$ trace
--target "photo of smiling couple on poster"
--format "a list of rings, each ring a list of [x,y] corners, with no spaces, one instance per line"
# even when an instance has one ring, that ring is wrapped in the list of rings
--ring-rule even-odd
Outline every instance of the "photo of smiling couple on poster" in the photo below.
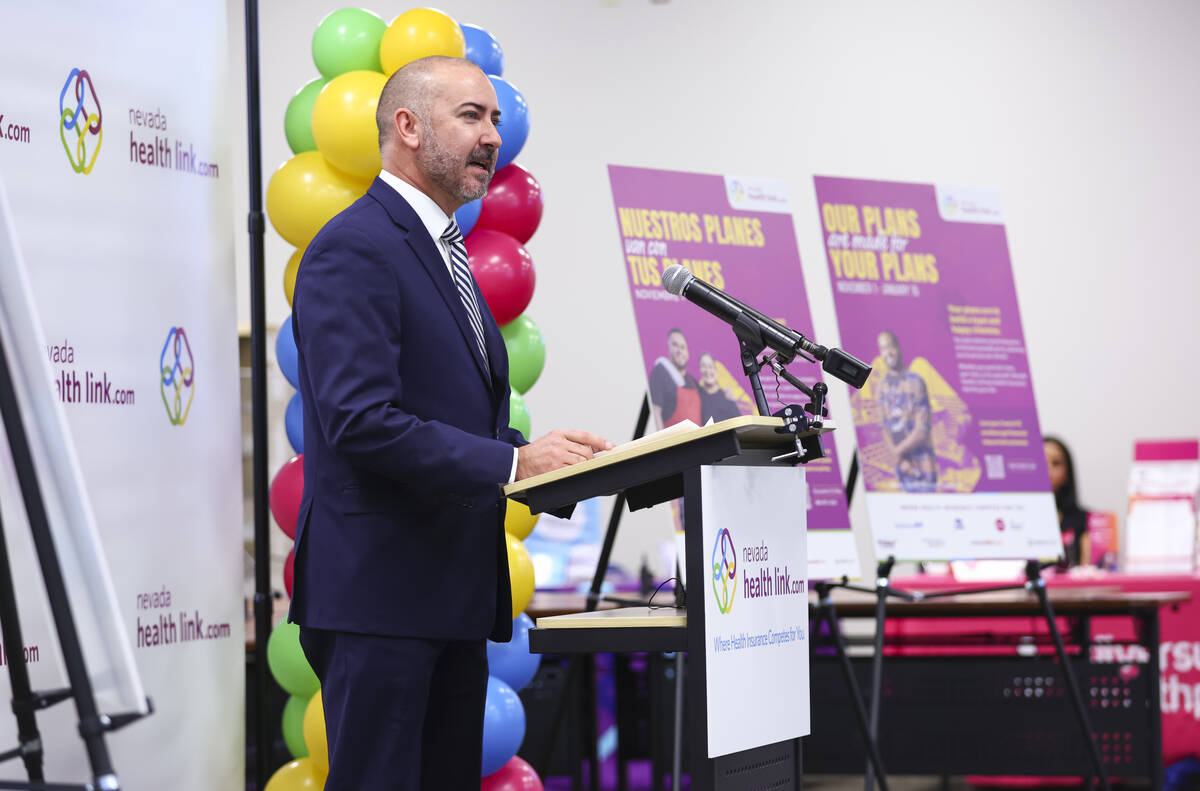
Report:
[[[708,351],[701,352],[697,361],[699,376],[698,380],[688,369],[692,354],[686,336],[680,328],[672,327],[668,332],[666,340],[666,354],[656,359],[650,373],[649,394],[656,427],[664,428],[689,419],[697,425],[705,425],[711,420],[715,422],[751,413],[749,400],[745,392],[734,384],[728,370]]]

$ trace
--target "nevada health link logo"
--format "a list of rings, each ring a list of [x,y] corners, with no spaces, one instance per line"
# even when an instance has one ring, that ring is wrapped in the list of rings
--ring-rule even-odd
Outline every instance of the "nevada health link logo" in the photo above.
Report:
[[[728,529],[722,529],[716,539],[712,554],[712,579],[714,596],[720,613],[726,614],[731,611],[738,585],[737,580],[737,552],[731,535]]]
[[[93,82],[88,72],[84,69],[72,68],[60,92],[59,118],[60,122],[60,137],[73,170],[77,173],[89,174],[94,166],[102,143],[102,112]]]
[[[194,358],[185,332],[182,327],[172,327],[168,332],[160,357],[160,370],[161,374],[160,389],[164,405],[171,424],[180,427],[186,422],[194,396]]]

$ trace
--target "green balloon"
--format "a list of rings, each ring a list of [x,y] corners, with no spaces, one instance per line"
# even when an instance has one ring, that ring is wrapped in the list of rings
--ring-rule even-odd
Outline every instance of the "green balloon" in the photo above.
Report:
[[[311,120],[313,106],[320,91],[328,81],[322,78],[317,78],[308,83],[299,90],[290,101],[285,112],[285,133],[289,146],[294,154],[318,150],[312,133]]]
[[[514,391],[510,393],[510,419],[509,426],[521,432],[524,437],[529,438],[531,433],[531,419],[523,398],[518,392]]]
[[[281,727],[285,743],[293,758],[297,759],[307,757],[308,751],[303,734],[303,721],[309,700],[291,696],[286,703],[283,711]]]
[[[304,655],[299,639],[299,626],[284,619],[273,629],[268,642],[267,651],[268,665],[272,675],[280,686],[291,695],[308,700],[320,687],[319,681]]]
[[[538,379],[544,367],[545,361],[545,348],[538,326],[527,314],[522,314],[501,329],[509,359],[509,379],[512,389],[522,394],[526,393]]]
[[[324,18],[315,31],[312,43],[313,61],[320,72],[327,80],[349,71],[364,70],[383,72],[380,56],[380,42],[388,26],[381,17],[366,9],[344,8],[332,12]]]

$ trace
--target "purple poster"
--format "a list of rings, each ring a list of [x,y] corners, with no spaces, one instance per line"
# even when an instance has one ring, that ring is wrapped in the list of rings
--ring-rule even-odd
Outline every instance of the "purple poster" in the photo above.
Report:
[[[654,430],[688,419],[699,425],[755,412],[751,386],[742,368],[738,342],[731,327],[694,304],[664,290],[660,276],[672,264],[682,264],[697,277],[788,326],[810,336],[811,322],[786,187],[779,181],[611,166],[609,172],[625,264],[648,382]],[[807,505],[809,577],[815,580],[860,573],[849,523],[845,493],[831,436],[824,443],[828,456],[806,464],[807,492],[797,492],[797,502]],[[766,368],[760,373],[770,411],[808,401],[801,392]],[[821,379],[819,366],[797,359],[788,370],[809,387]]]
[[[1062,548],[1051,494],[999,199],[989,191],[930,185],[815,177],[816,193],[842,343],[847,350],[872,363],[874,373],[861,391],[851,392],[853,417],[877,556],[919,560],[1056,557]]]

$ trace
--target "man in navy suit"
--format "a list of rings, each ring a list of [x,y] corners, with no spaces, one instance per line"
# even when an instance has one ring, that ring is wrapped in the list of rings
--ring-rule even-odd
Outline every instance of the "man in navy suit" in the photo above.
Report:
[[[382,91],[377,111],[383,170],[364,196],[328,223],[309,244],[297,276],[293,308],[306,441],[305,485],[296,535],[294,594],[289,618],[301,625],[301,643],[321,682],[330,760],[326,791],[372,791],[379,789],[479,789],[487,663],[485,638],[506,642],[512,635],[511,596],[503,527],[502,484],[585,460],[611,443],[584,431],[557,431],[530,443],[509,426],[508,362],[502,337],[467,268],[453,211],[486,193],[500,144],[497,99],[487,76],[465,59],[434,57],[416,61],[395,72]]]

